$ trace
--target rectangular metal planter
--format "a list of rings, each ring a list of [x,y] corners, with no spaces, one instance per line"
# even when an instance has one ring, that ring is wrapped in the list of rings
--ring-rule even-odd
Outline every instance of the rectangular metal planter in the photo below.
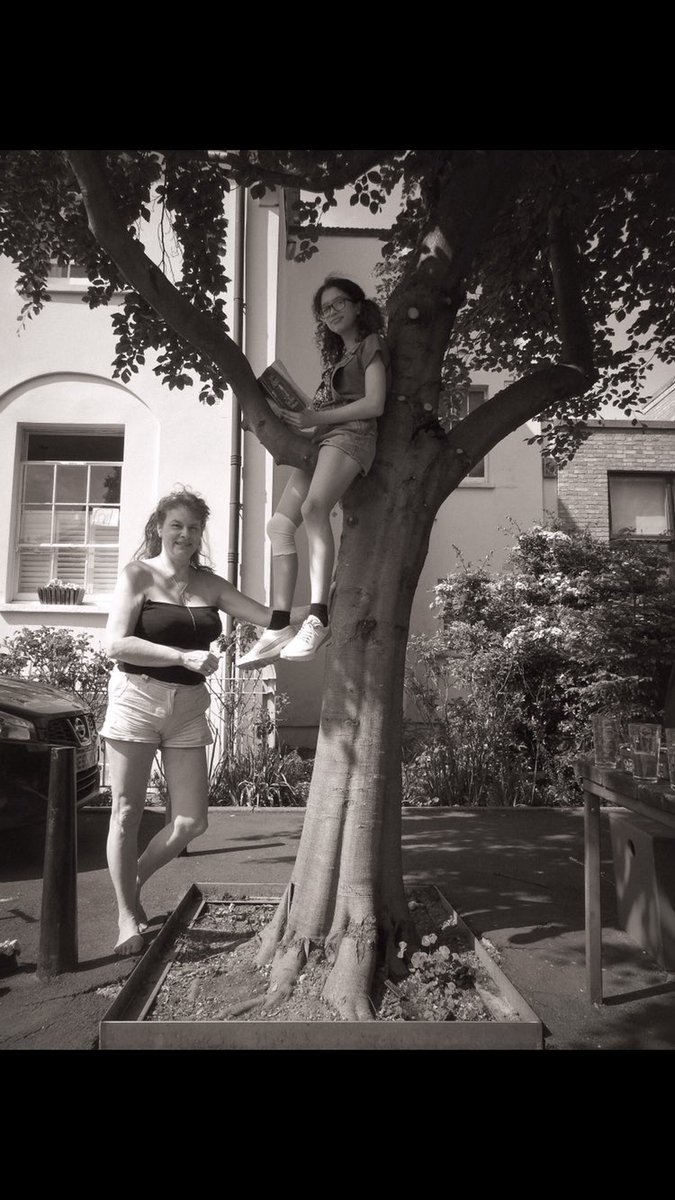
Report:
[[[148,1021],[144,1020],[172,964],[171,950],[179,935],[195,921],[206,904],[234,900],[262,903],[280,898],[285,888],[279,885],[200,883],[192,885],[138,963],[100,1023],[99,1049],[276,1050],[491,1050],[543,1050],[543,1024],[493,960],[475,934],[436,887],[434,891],[491,980],[498,996],[481,991],[481,996],[496,1018],[492,1021],[460,1022],[389,1021],[357,1022],[185,1021]]]

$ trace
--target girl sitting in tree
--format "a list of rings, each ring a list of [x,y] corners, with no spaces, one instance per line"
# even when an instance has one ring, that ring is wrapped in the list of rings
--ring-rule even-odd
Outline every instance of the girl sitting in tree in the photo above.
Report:
[[[272,621],[257,642],[236,664],[251,669],[280,658],[291,661],[309,661],[329,639],[328,603],[335,553],[330,514],[358,474],[367,475],[374,459],[377,435],[377,419],[384,409],[389,377],[389,353],[381,334],[384,319],[376,303],[366,298],[361,286],[348,279],[330,275],[314,295],[312,308],[317,322],[317,336],[325,369],[311,409],[284,413],[283,419],[319,445],[318,458],[313,473],[294,468],[267,529],[273,554]],[[303,520],[307,529],[311,594],[309,613],[299,630],[290,626],[290,615],[299,567],[294,534]]]

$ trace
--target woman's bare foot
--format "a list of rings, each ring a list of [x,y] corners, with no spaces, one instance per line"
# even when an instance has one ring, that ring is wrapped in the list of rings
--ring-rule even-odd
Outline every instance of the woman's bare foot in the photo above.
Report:
[[[143,939],[137,922],[134,918],[125,922],[121,922],[119,928],[119,937],[113,952],[119,956],[130,956],[140,953],[143,949]]]

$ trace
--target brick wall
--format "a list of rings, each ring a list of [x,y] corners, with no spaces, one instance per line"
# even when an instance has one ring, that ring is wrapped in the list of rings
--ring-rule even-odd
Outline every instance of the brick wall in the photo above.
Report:
[[[606,540],[609,536],[608,472],[616,471],[643,472],[675,472],[675,422],[657,422],[636,426],[618,421],[595,427],[587,441],[580,447],[572,461],[560,470],[558,478],[558,518],[569,531],[588,529],[593,536]]]

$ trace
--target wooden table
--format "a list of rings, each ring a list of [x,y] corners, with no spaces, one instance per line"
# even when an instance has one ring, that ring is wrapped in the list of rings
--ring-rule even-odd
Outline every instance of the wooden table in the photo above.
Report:
[[[582,758],[575,763],[576,772],[584,791],[584,807],[585,923],[585,952],[587,987],[591,1003],[599,1005],[603,1002],[602,967],[602,925],[600,875],[600,804],[610,802],[651,818],[671,829],[675,829],[675,791],[671,790],[667,782],[648,783],[638,782],[629,772],[596,766],[592,758]]]

